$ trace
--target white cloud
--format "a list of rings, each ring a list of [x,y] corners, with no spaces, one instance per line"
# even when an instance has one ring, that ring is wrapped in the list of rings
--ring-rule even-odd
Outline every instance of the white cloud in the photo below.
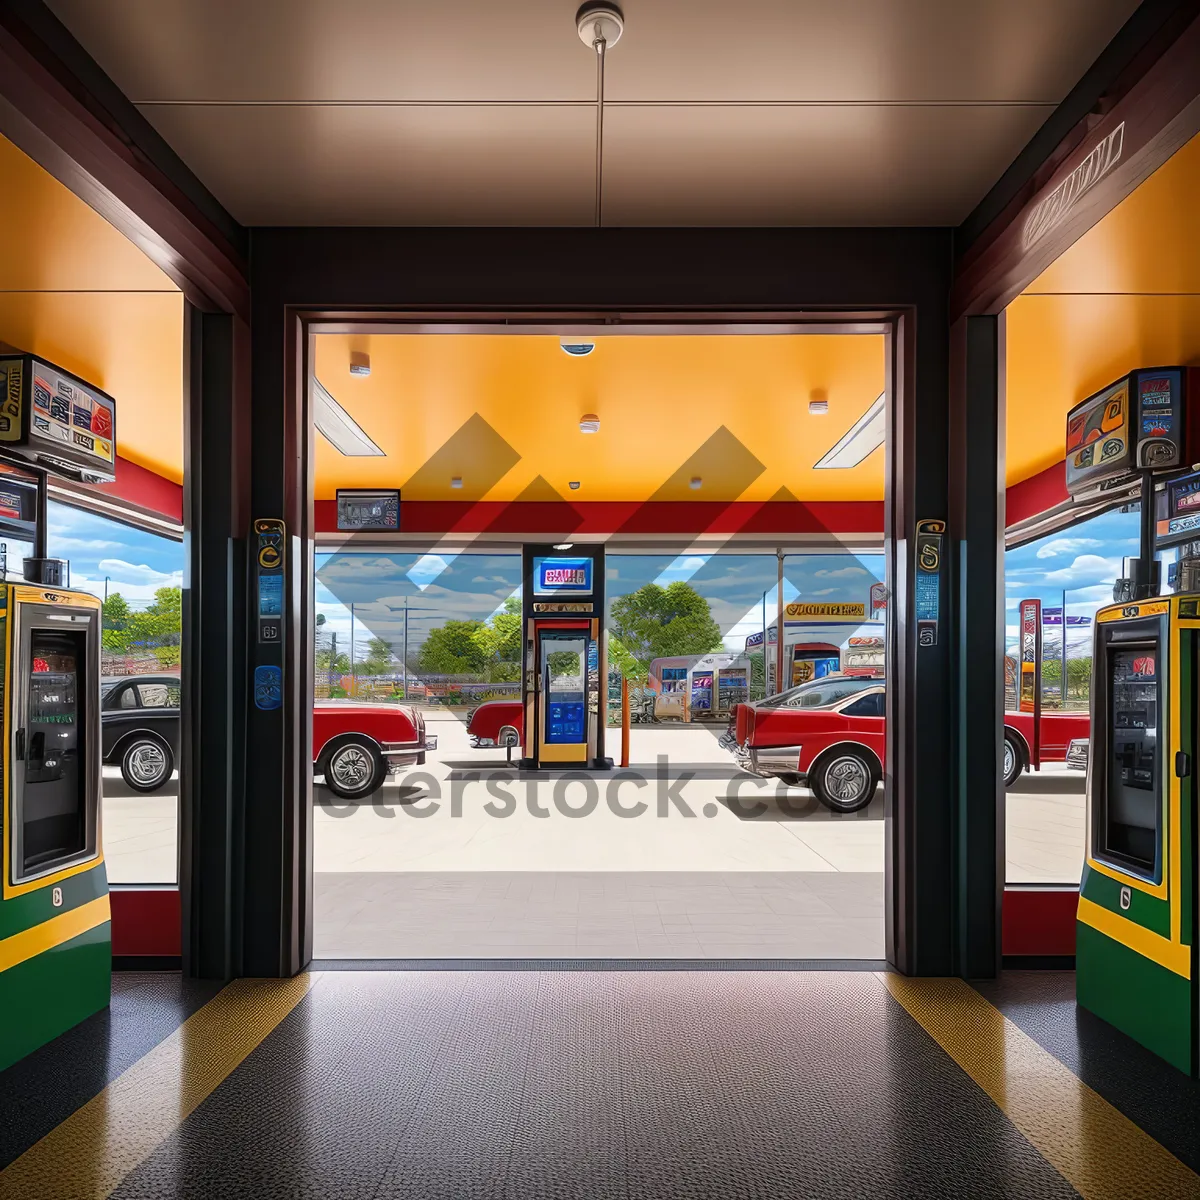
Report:
[[[180,585],[182,578],[182,572],[163,573],[145,564],[133,564],[120,559],[101,559],[98,564],[98,569],[108,576],[113,583],[130,584],[142,584],[158,587]]]
[[[53,540],[53,551],[57,555],[65,551],[96,552],[127,549],[122,543],[101,539],[91,539],[68,536],[55,536]]]
[[[1070,566],[1046,572],[1041,581],[1043,585],[1070,589],[1109,581],[1109,585],[1121,576],[1122,564],[1121,558],[1106,558],[1093,554],[1085,554],[1076,557]]]
[[[1038,559],[1050,558],[1071,553],[1076,553],[1080,550],[1099,548],[1107,544],[1103,541],[1095,538],[1083,537],[1065,537],[1051,540],[1037,550],[1036,555]]]
[[[815,572],[815,578],[845,578],[870,575],[869,571],[864,567],[855,565],[832,570],[828,569],[820,569]]]
[[[835,594],[841,590],[840,588],[833,587],[810,591],[810,592],[806,594],[813,596],[826,596]]]
[[[437,554],[427,554],[420,557],[407,573],[407,578],[422,591],[435,581],[440,574],[445,571],[457,555],[444,556]]]

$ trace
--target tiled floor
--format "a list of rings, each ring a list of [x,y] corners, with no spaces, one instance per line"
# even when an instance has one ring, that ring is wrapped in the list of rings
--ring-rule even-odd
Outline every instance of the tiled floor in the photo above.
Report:
[[[219,1200],[409,1200],[858,1200],[1065,1200],[1078,1196],[1190,1197],[1200,1194],[1193,1137],[1200,1114],[1200,1085],[1173,1072],[1108,1027],[1099,1029],[1070,1002],[1070,977],[1008,977],[991,988],[992,1005],[959,980],[907,980],[872,972],[754,971],[350,971],[279,981],[237,981],[197,1010],[192,985],[126,976],[123,1003],[1,1075],[0,1200]],[[136,1005],[138,988],[147,990],[148,1018]]]

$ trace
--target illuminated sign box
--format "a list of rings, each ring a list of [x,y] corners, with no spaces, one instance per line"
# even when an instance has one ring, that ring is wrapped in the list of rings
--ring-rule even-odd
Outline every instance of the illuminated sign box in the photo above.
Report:
[[[398,532],[400,528],[400,490],[391,490],[336,489],[337,529],[342,532]]]
[[[70,373],[30,354],[0,355],[0,448],[54,475],[94,482],[113,482],[116,477],[115,401],[110,395]]]
[[[592,578],[593,560],[589,557],[535,557],[533,561],[533,591],[536,596],[571,595],[589,595],[592,591]]]

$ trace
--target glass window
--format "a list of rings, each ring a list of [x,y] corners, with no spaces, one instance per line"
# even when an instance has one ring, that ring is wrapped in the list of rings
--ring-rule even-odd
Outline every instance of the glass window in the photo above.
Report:
[[[155,693],[143,690],[140,704],[151,705],[179,689],[161,682],[161,675],[179,670],[182,642],[182,591],[184,552],[181,542],[123,524],[101,515],[51,500],[48,506],[48,555],[69,560],[71,587],[92,593],[102,602],[101,658],[102,692],[107,698],[100,719],[120,726],[124,714],[139,710],[138,676],[159,677]],[[104,849],[109,880],[118,884],[172,884],[178,880],[178,782],[173,773],[153,794],[134,794],[122,777],[122,764],[115,760],[102,763]]]
[[[178,685],[168,685],[164,683],[153,683],[139,682],[136,686],[142,707],[153,708],[178,708],[180,704],[180,689]]]
[[[878,684],[878,680],[847,677],[826,677],[787,690],[763,702],[764,707],[816,708],[830,706],[864,689]]]
[[[859,698],[840,710],[844,715],[858,717],[873,717],[882,718],[885,714],[885,698],[883,692],[874,692]]]

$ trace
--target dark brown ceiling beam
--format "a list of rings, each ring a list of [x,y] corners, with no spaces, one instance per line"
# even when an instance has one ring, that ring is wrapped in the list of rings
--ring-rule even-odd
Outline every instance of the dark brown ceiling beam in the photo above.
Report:
[[[44,5],[0,2],[0,132],[109,221],[163,269],[192,303],[205,310],[233,312],[247,320],[250,309],[246,252],[234,242],[246,243],[245,232],[227,217],[219,225],[211,205],[200,205],[180,184],[178,170],[173,177],[148,154],[129,127],[143,121],[119,120],[60,56],[64,46],[48,44],[25,18],[30,14],[45,13]],[[114,84],[102,77],[117,97]]]
[[[951,317],[999,312],[1078,239],[1200,131],[1200,0],[1187,0],[1144,47],[1019,192],[959,259],[951,296]]]

